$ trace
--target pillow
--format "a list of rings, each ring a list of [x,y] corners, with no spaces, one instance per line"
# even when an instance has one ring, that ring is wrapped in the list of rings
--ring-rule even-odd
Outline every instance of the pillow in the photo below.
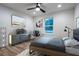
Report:
[[[72,38],[68,37],[65,37],[63,38],[65,46],[70,46],[79,45],[79,42],[76,40]]]
[[[69,39],[71,37],[64,37],[63,39],[64,41]]]

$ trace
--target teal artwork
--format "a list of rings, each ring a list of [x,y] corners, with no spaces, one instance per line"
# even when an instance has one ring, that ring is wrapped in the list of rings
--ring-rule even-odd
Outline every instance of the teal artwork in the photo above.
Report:
[[[53,18],[51,16],[50,18],[46,18],[45,21],[45,32],[48,33],[52,33],[53,31]]]

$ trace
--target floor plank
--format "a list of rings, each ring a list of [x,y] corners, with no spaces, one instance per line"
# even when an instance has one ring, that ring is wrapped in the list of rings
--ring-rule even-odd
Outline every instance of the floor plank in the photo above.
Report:
[[[17,44],[13,46],[8,46],[4,48],[1,48],[0,51],[0,56],[15,56],[20,53],[24,50],[29,48],[30,42],[29,40],[29,42],[25,42],[18,44]]]

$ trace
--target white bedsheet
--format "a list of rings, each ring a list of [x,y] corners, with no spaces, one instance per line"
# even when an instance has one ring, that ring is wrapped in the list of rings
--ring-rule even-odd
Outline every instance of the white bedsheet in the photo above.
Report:
[[[77,48],[70,47],[66,47],[66,52],[70,54],[79,55],[79,49]]]
[[[64,37],[63,40],[64,40],[65,48],[66,52],[71,54],[78,55],[79,55],[79,46],[75,46],[78,45],[79,45],[79,42],[74,39],[70,37]],[[72,47],[69,47],[70,46]]]

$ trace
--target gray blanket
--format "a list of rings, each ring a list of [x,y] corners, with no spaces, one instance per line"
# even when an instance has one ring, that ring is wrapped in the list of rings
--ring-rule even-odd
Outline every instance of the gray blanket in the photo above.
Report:
[[[45,37],[41,37],[39,38],[34,40],[31,44],[33,46],[35,46],[45,48],[53,50],[57,50],[60,51],[65,52],[65,47],[64,43],[62,39],[55,38]]]

